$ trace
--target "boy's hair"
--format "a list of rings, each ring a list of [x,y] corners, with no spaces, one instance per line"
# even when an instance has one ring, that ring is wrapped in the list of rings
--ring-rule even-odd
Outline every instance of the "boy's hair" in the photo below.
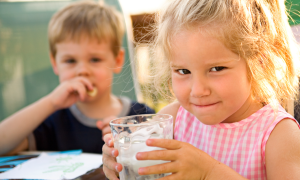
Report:
[[[169,62],[171,55],[171,44],[172,38],[179,30],[196,28],[200,32],[218,38],[225,46],[238,55],[247,62],[248,77],[251,84],[251,96],[262,103],[271,103],[277,100],[282,104],[288,100],[296,96],[298,87],[298,71],[297,67],[298,55],[298,47],[288,23],[288,19],[286,14],[284,1],[280,0],[181,0],[174,0],[167,4],[157,16],[158,25],[155,32],[155,39],[152,44],[156,51],[155,55],[159,56],[153,59],[160,60],[159,66],[154,70],[154,86],[162,93],[170,95],[171,72]],[[163,51],[158,52],[159,48]]]
[[[90,40],[97,40],[100,44],[100,42],[105,41],[111,43],[111,47],[113,52],[116,57],[122,45],[122,39],[125,31],[122,16],[121,14],[111,7],[98,3],[91,1],[80,1],[71,4],[62,9],[53,15],[48,27],[48,37],[51,54],[54,56],[56,55],[56,44],[61,42],[70,40],[72,41],[79,42],[83,38],[87,38]]]

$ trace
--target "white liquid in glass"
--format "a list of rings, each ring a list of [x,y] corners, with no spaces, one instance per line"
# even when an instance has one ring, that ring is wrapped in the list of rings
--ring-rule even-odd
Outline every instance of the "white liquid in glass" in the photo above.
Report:
[[[120,175],[120,179],[141,180],[152,180],[165,176],[165,174],[157,174],[153,175],[141,176],[138,173],[138,169],[141,167],[145,167],[164,163],[169,161],[155,160],[137,160],[135,155],[139,152],[151,151],[156,150],[162,150],[162,148],[154,147],[150,147],[145,144],[145,141],[150,138],[163,138],[163,128],[160,127],[159,124],[153,124],[155,125],[148,126],[140,129],[130,134],[124,132],[124,134],[119,137],[119,142],[115,142],[118,147],[119,145],[119,155],[116,160],[123,165],[123,169]]]

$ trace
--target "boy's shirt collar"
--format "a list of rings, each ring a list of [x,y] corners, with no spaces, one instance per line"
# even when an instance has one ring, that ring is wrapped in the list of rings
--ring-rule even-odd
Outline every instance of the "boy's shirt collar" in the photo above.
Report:
[[[69,109],[75,118],[81,123],[86,126],[91,127],[97,127],[96,124],[97,121],[103,119],[93,119],[86,116],[77,108],[76,104],[73,104]],[[127,116],[128,112],[129,114],[131,102],[129,98],[124,96],[119,96],[121,97],[118,97],[122,104],[122,110],[118,116],[119,117]]]

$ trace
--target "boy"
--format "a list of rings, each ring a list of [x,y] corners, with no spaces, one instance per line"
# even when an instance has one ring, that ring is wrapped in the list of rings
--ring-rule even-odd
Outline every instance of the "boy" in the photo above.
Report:
[[[55,74],[59,76],[60,85],[49,94],[32,104],[9,117],[0,123],[0,154],[13,154],[26,149],[33,150],[40,150],[57,151],[75,149],[81,149],[85,152],[96,153],[102,153],[102,147],[104,143],[102,139],[102,131],[96,128],[97,120],[102,120],[98,123],[98,127],[107,129],[109,119],[103,120],[104,118],[115,116],[123,116],[139,114],[154,113],[154,111],[145,105],[136,102],[132,102],[127,98],[114,96],[111,92],[113,74],[121,72],[124,59],[124,51],[121,47],[124,30],[121,15],[112,8],[100,5],[94,2],[86,1],[74,3],[62,9],[53,16],[49,24],[48,33],[51,63]]]

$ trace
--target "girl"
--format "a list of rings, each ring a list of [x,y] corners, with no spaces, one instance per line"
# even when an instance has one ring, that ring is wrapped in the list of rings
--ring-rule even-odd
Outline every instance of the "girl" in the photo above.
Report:
[[[189,180],[198,179],[298,179],[300,175],[300,133],[298,124],[293,117],[284,110],[283,106],[296,95],[298,79],[296,63],[298,51],[293,49],[297,46],[291,35],[284,6],[284,1],[277,0],[172,0],[160,13],[156,38],[154,47],[163,51],[160,57],[155,82],[160,92],[167,92],[158,85],[170,83],[177,101],[164,108],[160,113],[172,114],[175,118],[174,140],[165,140],[151,139],[147,140],[147,145],[165,148],[167,150],[137,153],[136,158],[140,160],[166,160],[172,162],[139,169],[139,174],[144,175],[148,174],[173,173],[163,179],[185,179]],[[122,166],[114,161],[119,152],[113,148],[113,143],[110,136],[106,136],[103,151],[104,172],[109,179],[116,179],[115,171],[122,171]]]

